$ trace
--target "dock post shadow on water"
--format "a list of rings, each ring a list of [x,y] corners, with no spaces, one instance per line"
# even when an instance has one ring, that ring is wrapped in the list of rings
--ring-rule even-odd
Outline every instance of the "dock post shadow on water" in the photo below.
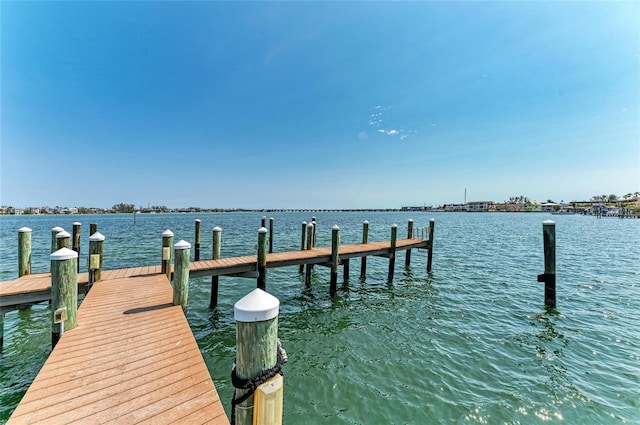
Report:
[[[234,306],[234,318],[236,322],[236,356],[231,375],[232,384],[235,388],[231,402],[231,425],[252,425],[257,423],[272,425],[282,424],[284,387],[281,371],[283,365],[286,361],[286,355],[280,346],[278,338],[279,299],[260,289],[255,289],[237,302]]]
[[[544,273],[537,276],[537,282],[544,282],[544,298],[545,306],[549,308],[556,308],[556,254],[555,231],[555,222],[551,220],[545,220],[543,223],[543,238],[544,260]]]

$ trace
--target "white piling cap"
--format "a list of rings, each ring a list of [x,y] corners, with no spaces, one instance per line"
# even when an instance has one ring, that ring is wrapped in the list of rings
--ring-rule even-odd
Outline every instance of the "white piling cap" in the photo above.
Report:
[[[431,222],[435,222],[435,218],[431,218],[430,221]]]
[[[76,258],[78,257],[78,253],[68,248],[61,248],[50,255],[50,260],[53,261],[60,261],[69,259]]]
[[[81,223],[79,222],[75,222],[73,223],[72,224],[72,225],[77,226],[81,226]]]
[[[104,241],[105,239],[105,237],[99,232],[95,232],[94,234],[90,236],[89,241],[97,242]]]
[[[174,234],[171,230],[167,229],[162,233],[162,237],[173,237],[174,235]]]
[[[234,319],[239,322],[257,322],[270,320],[278,316],[279,310],[279,300],[272,295],[261,289],[257,288],[235,303],[234,308]]]
[[[391,227],[393,228],[397,228],[398,226],[398,225],[394,223]]]
[[[544,222],[543,220],[543,225],[555,225],[555,222],[552,220],[545,220]]]
[[[265,227],[261,227],[258,231],[258,233],[266,233],[268,232],[266,228]]]
[[[332,226],[332,230],[339,230],[339,226],[337,224],[334,224],[333,228]]]
[[[60,232],[64,230],[62,227],[58,226],[51,228],[52,233],[53,232]]]
[[[414,220],[413,219],[409,219],[408,222],[414,222]]]
[[[23,227],[19,229],[18,232],[22,233],[31,232],[32,232],[32,229],[27,227]]]
[[[213,231],[216,232],[220,232],[223,230],[218,226],[217,226],[213,228]]]
[[[64,231],[59,232],[56,236],[57,239],[68,238],[70,238],[71,235],[67,232],[63,230]]]
[[[314,227],[314,224],[311,222],[307,224],[307,226],[308,228],[313,227]]]
[[[366,220],[362,223],[365,224],[369,224],[369,222],[370,221]]]
[[[303,221],[302,224],[306,226],[308,223],[305,221]]]
[[[182,240],[181,240],[175,244],[174,245],[174,249],[180,250],[189,249],[191,248],[191,244],[186,241]]]
[[[196,219],[195,222],[201,222],[201,220],[200,219]]]

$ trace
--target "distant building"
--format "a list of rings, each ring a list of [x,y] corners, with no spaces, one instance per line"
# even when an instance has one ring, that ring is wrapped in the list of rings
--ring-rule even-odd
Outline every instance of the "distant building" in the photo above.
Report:
[[[482,212],[495,211],[495,203],[492,201],[476,201],[474,202],[468,202],[466,205],[467,211],[472,212]]]
[[[561,207],[559,204],[555,203],[542,203],[541,205],[540,203],[541,211],[541,212],[545,212],[549,213],[554,212],[560,209]]]

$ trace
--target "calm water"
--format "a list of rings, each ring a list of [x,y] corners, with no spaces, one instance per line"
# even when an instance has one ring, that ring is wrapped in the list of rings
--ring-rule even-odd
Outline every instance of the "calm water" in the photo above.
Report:
[[[388,240],[391,223],[399,224],[399,235],[405,235],[407,219],[413,218],[417,229],[428,226],[429,217],[436,218],[433,274],[426,274],[426,252],[413,252],[411,269],[404,268],[404,253],[399,254],[394,284],[386,284],[387,259],[369,258],[367,280],[359,280],[359,260],[351,261],[351,277],[333,300],[329,296],[329,269],[316,268],[311,289],[306,289],[297,267],[268,271],[267,289],[281,300],[279,335],[290,358],[285,368],[285,421],[290,424],[311,424],[542,423],[595,424],[640,423],[640,220],[601,219],[579,216],[553,216],[556,221],[558,309],[550,312],[543,306],[543,285],[536,282],[536,275],[543,272],[542,221],[552,216],[541,214],[318,213],[318,246],[330,245],[330,226],[339,224],[343,243],[359,243],[363,220],[370,220],[370,240]],[[33,272],[47,272],[51,227],[59,225],[70,231],[72,222],[82,221],[82,266],[86,268],[89,222],[97,222],[105,237],[105,269],[159,263],[162,231],[169,227],[178,239],[193,241],[194,219],[202,219],[203,257],[210,256],[212,227],[223,227],[223,256],[253,255],[261,214],[224,214],[140,215],[134,225],[132,216],[76,216],[0,217],[0,280],[15,279],[17,272],[17,229],[25,225],[33,229]],[[229,375],[234,356],[235,329],[232,304],[255,287],[255,279],[221,278],[218,310],[208,310],[210,279],[191,279],[187,317],[228,413],[232,390]],[[45,304],[6,315],[4,352],[0,360],[0,422],[5,422],[46,359],[50,349],[49,309]],[[299,249],[300,223],[312,214],[275,213],[275,251]]]

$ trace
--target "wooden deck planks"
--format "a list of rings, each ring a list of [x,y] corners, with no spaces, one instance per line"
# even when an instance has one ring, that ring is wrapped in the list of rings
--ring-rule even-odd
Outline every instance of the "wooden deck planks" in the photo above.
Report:
[[[96,283],[79,308],[77,328],[64,334],[7,424],[43,422],[50,423],[137,423],[146,421],[150,423],[212,423],[229,424],[222,405],[185,317],[180,307],[171,305],[172,291],[164,275],[125,277]],[[130,285],[135,285],[137,291],[126,291]]]

